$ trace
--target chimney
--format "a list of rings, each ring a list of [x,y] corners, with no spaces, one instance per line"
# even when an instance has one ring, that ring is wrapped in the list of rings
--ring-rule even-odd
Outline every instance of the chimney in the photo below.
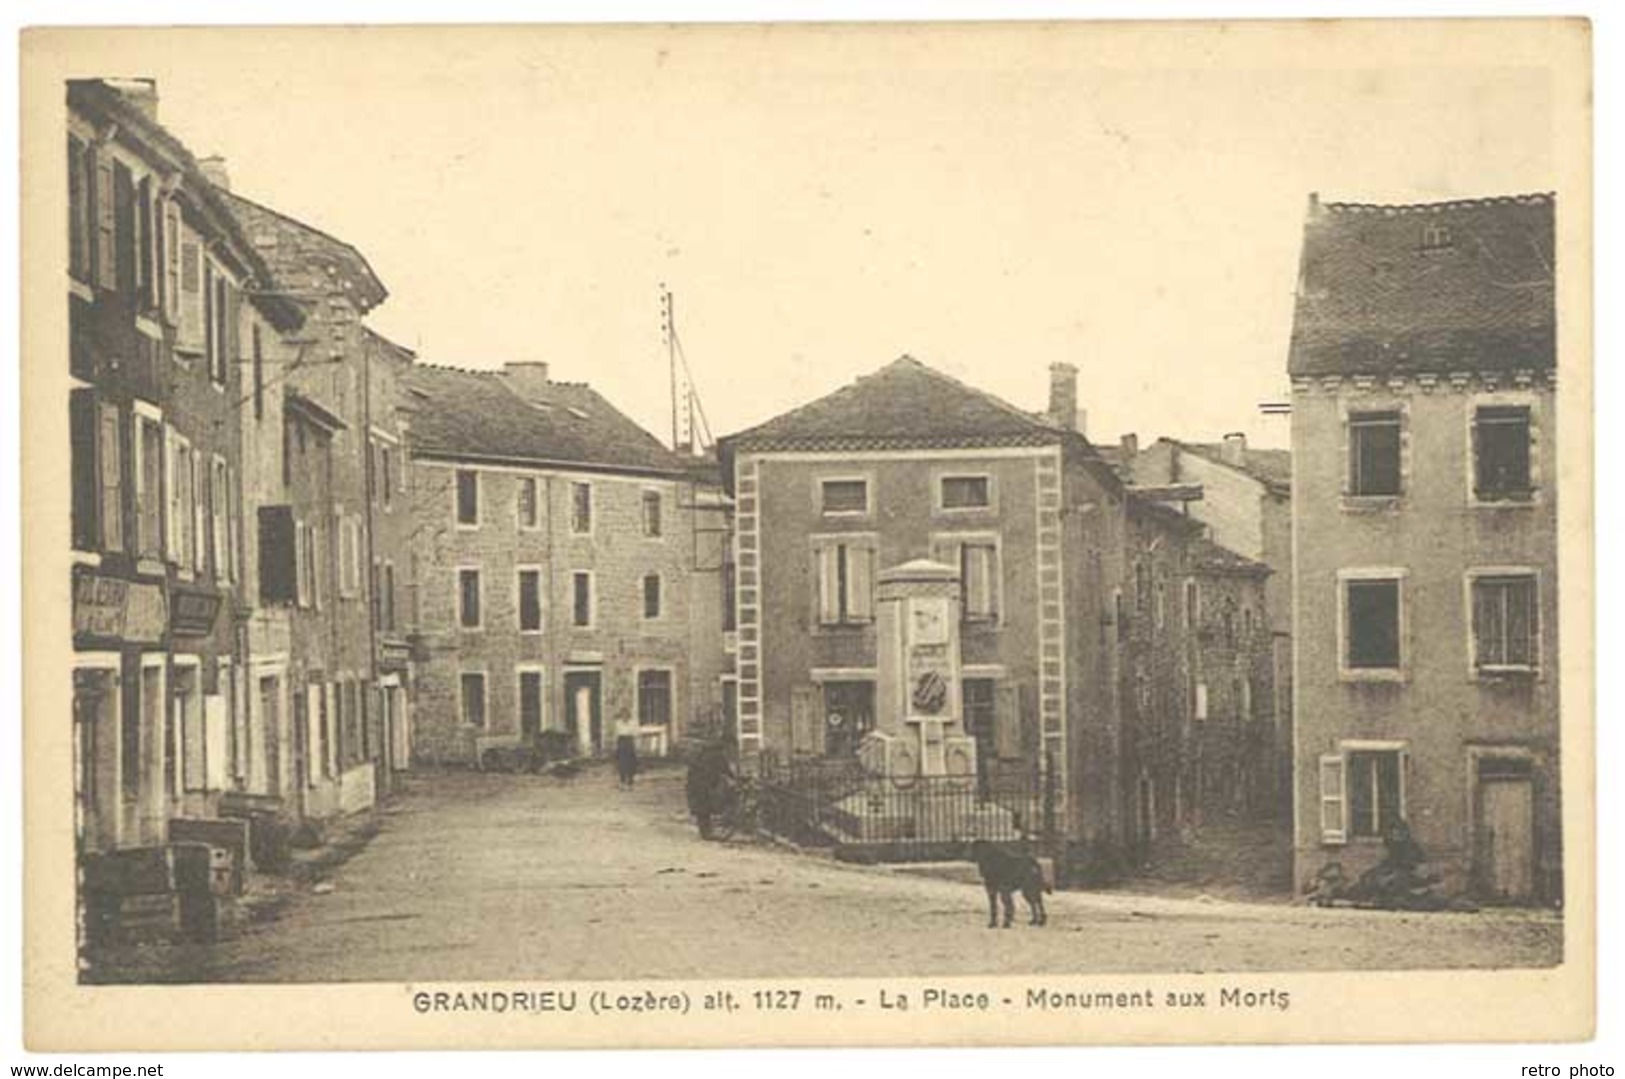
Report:
[[[1121,450],[1125,460],[1131,460],[1137,456],[1139,447],[1137,433],[1126,433],[1121,436],[1120,440]]]
[[[531,361],[509,362],[504,364],[503,372],[511,388],[520,396],[528,400],[538,400],[546,398],[549,384],[549,366],[547,362]]]
[[[229,176],[223,156],[213,155],[198,160],[198,167],[204,178],[213,186],[228,193],[231,189]]]
[[[153,122],[157,122],[159,98],[155,80],[150,78],[114,78],[104,80],[108,86],[112,88],[147,119]]]
[[[1058,426],[1081,433],[1083,428],[1083,413],[1078,409],[1077,388],[1077,369],[1074,365],[1062,362],[1050,364],[1050,382],[1048,412],[1051,421]]]
[[[1246,449],[1246,435],[1241,432],[1232,432],[1225,435],[1223,440],[1222,459],[1226,464],[1239,468],[1244,465]]]

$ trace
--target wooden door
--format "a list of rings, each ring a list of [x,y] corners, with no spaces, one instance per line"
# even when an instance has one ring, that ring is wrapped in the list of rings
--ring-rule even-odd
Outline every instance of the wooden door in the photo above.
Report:
[[[1533,783],[1525,778],[1481,779],[1479,788],[1478,847],[1482,858],[1481,879],[1491,897],[1508,900],[1526,900],[1532,895],[1534,872],[1533,830]]]

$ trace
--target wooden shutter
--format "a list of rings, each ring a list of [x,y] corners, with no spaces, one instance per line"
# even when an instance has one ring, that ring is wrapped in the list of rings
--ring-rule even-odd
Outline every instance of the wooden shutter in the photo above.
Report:
[[[208,550],[206,532],[208,520],[203,491],[207,468],[200,451],[195,446],[191,456],[191,469],[190,496],[193,516],[192,563],[195,573],[203,573],[207,559],[206,554]]]
[[[847,559],[848,563],[847,573],[848,587],[847,610],[854,621],[872,620],[874,607],[874,567],[875,551],[871,548],[849,546]]]
[[[179,330],[176,347],[194,353],[202,352],[204,335],[203,306],[203,253],[199,239],[182,224],[179,235],[179,269],[180,293],[178,301],[179,315]]]
[[[124,550],[122,506],[123,447],[121,417],[117,406],[104,403],[99,406],[100,526],[103,551],[120,551]]]
[[[225,306],[225,324],[223,338],[224,355],[221,380],[229,385],[233,382],[233,373],[239,368],[240,339],[241,292],[227,279],[224,284]]]
[[[94,153],[96,231],[94,249],[96,264],[96,282],[102,288],[111,290],[117,288],[116,257],[117,242],[114,197],[113,163],[110,154]]]
[[[229,769],[228,743],[231,736],[229,713],[230,709],[230,685],[222,679],[220,693],[204,697],[204,718],[203,729],[204,751],[204,789],[212,791],[226,789]]]
[[[997,757],[1001,759],[1020,758],[1022,751],[1022,739],[1021,735],[1022,715],[1020,686],[1012,684],[1000,684],[995,689],[995,712],[993,726],[993,744]]]
[[[1345,759],[1342,754],[1326,754],[1319,758],[1320,820],[1323,844],[1343,844],[1347,837],[1346,766]]]
[[[178,248],[180,239],[180,221],[179,210],[173,201],[166,200],[164,204],[164,249],[163,253],[164,271],[163,277],[164,309],[172,325],[175,321],[179,310],[180,286],[180,261]]]
[[[791,755],[802,754],[821,755],[823,750],[821,710],[818,706],[819,691],[817,687],[809,685],[801,685],[791,688]]]
[[[201,686],[195,682],[185,712],[182,751],[183,786],[186,791],[200,791],[206,789],[206,744],[204,708],[205,699],[200,692]],[[200,679],[200,672],[193,677]]]
[[[833,543],[815,548],[814,569],[815,595],[817,606],[817,621],[821,624],[833,624],[839,620],[838,574],[837,565],[839,547]]]

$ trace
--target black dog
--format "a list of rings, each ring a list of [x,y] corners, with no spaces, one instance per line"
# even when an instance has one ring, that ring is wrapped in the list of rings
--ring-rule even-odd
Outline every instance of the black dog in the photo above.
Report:
[[[1039,862],[1029,854],[1005,850],[988,841],[979,839],[971,843],[969,848],[970,858],[977,864],[989,901],[989,929],[998,927],[998,907],[1002,900],[1005,928],[1011,927],[1014,913],[1013,894],[1019,890],[1030,909],[1030,925],[1045,926],[1047,919],[1042,893],[1054,891],[1045,878]]]

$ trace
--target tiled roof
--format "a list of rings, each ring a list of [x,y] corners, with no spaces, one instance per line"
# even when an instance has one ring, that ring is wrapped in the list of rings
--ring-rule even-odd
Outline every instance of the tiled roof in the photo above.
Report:
[[[685,462],[591,388],[580,383],[548,382],[545,392],[533,398],[521,397],[503,373],[415,364],[402,373],[413,400],[412,453],[432,457],[558,465],[595,470],[663,474],[684,474]]]
[[[1225,456],[1225,446],[1221,443],[1201,443],[1179,442],[1181,448],[1213,462],[1234,467],[1258,480],[1268,486],[1284,491],[1290,491],[1292,470],[1291,454],[1289,450],[1244,448],[1239,466],[1231,465]]]
[[[1384,206],[1313,201],[1305,228],[1289,364],[1293,376],[1548,370],[1555,365],[1554,250],[1554,195],[1533,194],[1418,205]]]
[[[350,297],[360,311],[365,312],[383,302],[388,293],[361,252],[352,245],[292,217],[231,192],[222,192],[223,199],[260,255],[270,267],[278,288],[300,294],[308,302],[314,294],[324,294],[337,288]]]
[[[825,396],[722,440],[726,454],[739,449],[833,450],[875,448],[935,448],[1057,444],[1064,432],[993,396],[969,386],[906,355],[879,370]]]
[[[1268,565],[1244,556],[1221,545],[1206,537],[1201,537],[1193,540],[1190,553],[1197,568],[1209,572],[1249,575],[1267,575],[1273,572]]]

